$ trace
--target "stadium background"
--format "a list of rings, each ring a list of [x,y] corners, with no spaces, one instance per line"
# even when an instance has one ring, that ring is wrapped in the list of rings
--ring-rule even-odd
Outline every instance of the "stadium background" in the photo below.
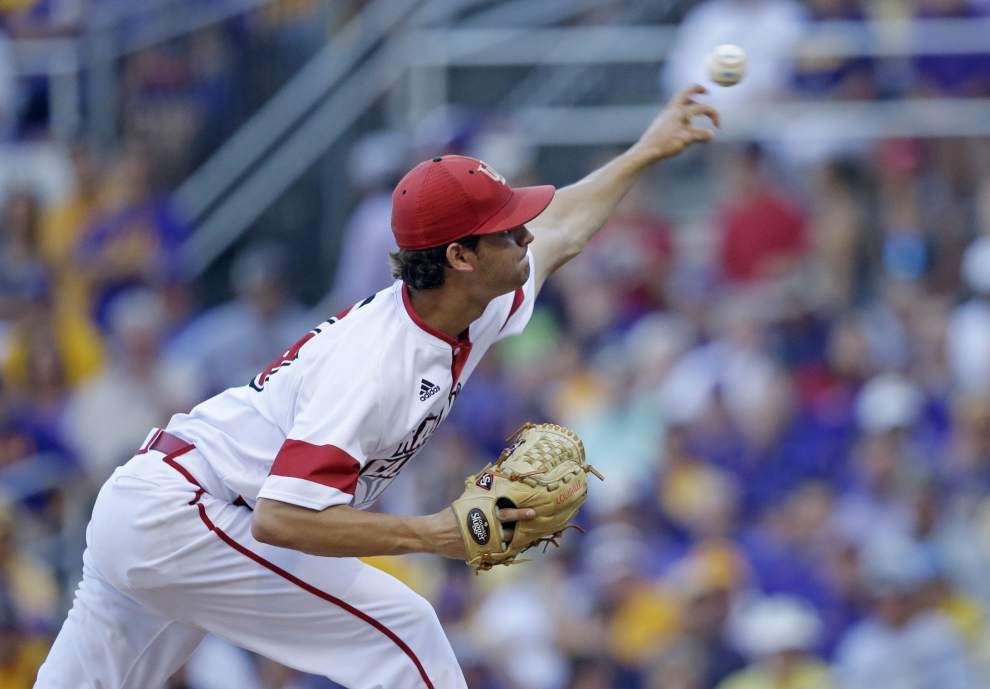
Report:
[[[750,72],[741,86],[711,94],[726,123],[717,143],[662,165],[642,180],[592,246],[548,284],[527,333],[493,352],[475,375],[447,425],[386,496],[382,509],[416,514],[437,510],[458,493],[460,478],[495,455],[509,431],[524,420],[554,419],[578,429],[608,481],[594,487],[582,521],[590,532],[530,565],[473,577],[462,564],[423,556],[378,561],[434,603],[475,689],[860,689],[948,689],[990,686],[990,82],[990,3],[985,0],[626,0],[154,0],[0,0],[0,672],[0,688],[27,688],[72,599],[89,508],[100,484],[154,426],[226,386],[241,384],[309,327],[385,284],[390,186],[414,161],[446,151],[478,154],[514,183],[569,183],[632,140],[672,89],[700,79],[702,56],[718,42],[738,42],[750,52]],[[209,639],[170,686],[197,689],[332,687]]]

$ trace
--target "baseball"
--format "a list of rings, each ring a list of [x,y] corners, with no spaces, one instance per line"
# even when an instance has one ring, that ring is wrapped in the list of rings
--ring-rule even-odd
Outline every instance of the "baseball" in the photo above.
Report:
[[[709,55],[707,61],[707,69],[709,78],[714,82],[722,86],[732,86],[741,80],[745,72],[747,59],[745,50],[738,45],[730,44],[723,44],[715,47]]]

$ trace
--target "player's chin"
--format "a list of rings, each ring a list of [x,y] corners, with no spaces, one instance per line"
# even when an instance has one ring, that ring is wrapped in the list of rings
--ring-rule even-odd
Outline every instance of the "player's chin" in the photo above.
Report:
[[[499,290],[498,294],[506,294],[514,292],[525,285],[529,276],[529,270],[527,267],[525,270],[521,269],[514,274],[512,279],[507,279]]]
[[[521,263],[521,272],[522,278],[520,286],[525,283],[528,279],[530,274],[531,268],[530,263],[527,256],[524,253]]]

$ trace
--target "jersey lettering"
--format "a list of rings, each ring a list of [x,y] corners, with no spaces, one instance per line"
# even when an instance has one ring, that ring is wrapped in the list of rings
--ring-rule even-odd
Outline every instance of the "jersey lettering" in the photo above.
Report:
[[[252,389],[260,392],[271,377],[273,375],[282,368],[289,365],[298,358],[299,352],[303,345],[320,332],[319,328],[309,332],[305,335],[279,357],[275,359],[257,376],[251,380],[249,384]]]
[[[253,389],[260,392],[271,377],[275,373],[282,368],[289,365],[298,358],[299,352],[303,345],[313,337],[321,332],[321,328],[317,327],[310,331],[279,357],[274,360],[257,376],[250,381],[249,386]],[[325,325],[332,325],[340,320],[356,308],[361,308],[371,303],[376,295],[372,294],[354,307],[350,307],[325,321]]]
[[[289,365],[298,358],[300,349],[311,339],[322,331],[322,327],[317,327],[310,331],[294,344],[280,356],[275,359],[260,373],[250,381],[249,386],[256,391],[261,392],[271,377],[273,375],[282,368]],[[332,325],[341,319],[338,315],[330,318],[321,325]]]

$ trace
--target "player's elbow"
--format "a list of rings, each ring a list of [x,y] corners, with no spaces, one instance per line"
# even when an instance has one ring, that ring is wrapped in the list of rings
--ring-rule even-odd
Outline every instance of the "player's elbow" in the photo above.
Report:
[[[293,548],[291,540],[293,531],[286,523],[277,504],[265,499],[259,499],[252,517],[251,528],[251,533],[254,539],[262,543],[282,547]]]
[[[557,257],[558,261],[558,268],[577,256],[583,251],[587,244],[587,240],[582,238],[572,238],[568,241],[563,243]]]

